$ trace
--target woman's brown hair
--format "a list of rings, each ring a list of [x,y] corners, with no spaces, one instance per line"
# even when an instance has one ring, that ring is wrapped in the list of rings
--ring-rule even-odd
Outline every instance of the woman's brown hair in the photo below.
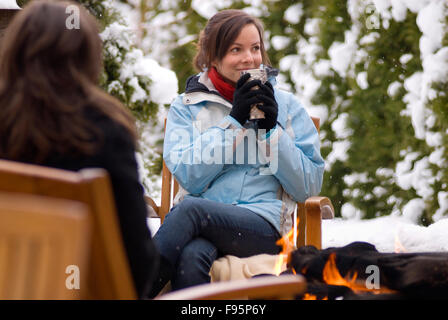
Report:
[[[263,64],[270,65],[270,62],[264,46],[263,38],[264,30],[262,23],[258,19],[253,17],[241,10],[230,9],[221,11],[214,15],[208,22],[205,28],[200,33],[197,47],[198,51],[193,62],[195,68],[199,71],[203,71],[210,68],[213,61],[222,59],[226,54],[229,48],[238,36],[242,29],[249,24],[253,24],[257,29],[260,37],[262,60]]]
[[[85,117],[86,111],[90,108],[111,119],[126,129],[135,141],[136,137],[135,124],[132,116],[119,101],[102,91],[97,84],[102,66],[102,47],[96,20],[84,8],[73,2],[64,1],[34,0],[16,16],[8,27],[2,40],[0,54],[0,158],[38,162],[43,161],[50,152],[65,154],[69,152],[89,155],[94,153],[98,143],[103,137],[93,121]],[[70,14],[79,12],[79,26],[66,24]],[[71,7],[67,10],[68,6],[76,6],[77,12]]]

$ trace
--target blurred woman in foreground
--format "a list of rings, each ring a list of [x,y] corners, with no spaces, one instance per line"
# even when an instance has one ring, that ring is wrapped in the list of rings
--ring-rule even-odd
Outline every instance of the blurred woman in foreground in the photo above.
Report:
[[[89,167],[105,168],[110,176],[124,243],[138,296],[145,297],[149,291],[151,283],[158,265],[158,256],[146,223],[147,212],[135,158],[136,136],[133,117],[119,101],[102,91],[97,85],[102,66],[102,48],[95,19],[83,8],[72,2],[33,1],[13,19],[2,41],[0,56],[0,158],[75,171]],[[79,13],[79,27],[68,28],[66,22],[71,16],[66,12]],[[66,10],[68,6],[75,6],[79,10]]]

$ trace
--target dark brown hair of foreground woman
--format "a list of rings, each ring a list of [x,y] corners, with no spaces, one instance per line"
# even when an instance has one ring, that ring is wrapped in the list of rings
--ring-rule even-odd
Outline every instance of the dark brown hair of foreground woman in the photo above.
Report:
[[[135,139],[135,131],[133,119],[119,101],[104,93],[97,85],[102,66],[101,57],[102,50],[96,20],[83,8],[78,6],[80,14],[80,29],[67,29],[66,24],[67,15],[66,6],[75,4],[68,2],[33,1],[11,22],[2,41],[0,51],[0,157],[12,160],[23,159],[33,162],[39,163],[51,152],[66,154],[74,151],[89,155],[94,152],[98,138],[101,142],[101,132],[95,129],[95,125],[84,116],[84,108],[88,106],[109,117],[127,129]]]

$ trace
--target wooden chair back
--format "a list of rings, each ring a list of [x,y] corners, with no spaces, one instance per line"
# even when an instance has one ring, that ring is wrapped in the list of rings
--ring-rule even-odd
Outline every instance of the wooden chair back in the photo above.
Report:
[[[321,248],[321,219],[330,219],[334,217],[334,209],[330,200],[325,197],[311,197],[304,203],[298,202],[296,212],[299,223],[296,241],[298,247],[305,245],[313,245],[319,249]],[[160,218],[162,223],[166,215],[170,210],[173,204],[173,199],[179,189],[179,185],[175,178],[172,175],[165,163],[163,160],[162,175],[161,203],[158,207],[151,198],[147,198],[148,204],[152,206]],[[320,119],[317,117],[311,117],[312,120],[318,132],[320,129]],[[165,128],[166,126],[166,118],[165,120]]]
[[[80,299],[85,288],[85,278],[80,276],[79,270],[86,270],[89,255],[90,239],[90,226],[87,207],[79,202],[32,195],[0,192],[0,299]]]
[[[89,211],[89,219],[92,226],[92,235],[88,268],[80,271],[80,277],[87,276],[87,290],[83,291],[82,299],[135,299],[137,296],[124,247],[109,178],[107,172],[102,169],[85,169],[75,172],[3,160],[0,160],[0,191],[4,191],[25,194],[30,194],[77,201],[85,204]]]

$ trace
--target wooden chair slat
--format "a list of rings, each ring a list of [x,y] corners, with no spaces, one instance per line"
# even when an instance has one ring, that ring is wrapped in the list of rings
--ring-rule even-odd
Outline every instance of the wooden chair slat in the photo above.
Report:
[[[6,260],[1,263],[0,299],[79,299],[86,289],[85,282],[79,290],[69,290],[66,285],[66,268],[70,265],[78,265],[80,272],[85,272],[87,267],[90,238],[90,224],[87,207],[79,202],[26,194],[0,192],[0,245],[1,257]]]

